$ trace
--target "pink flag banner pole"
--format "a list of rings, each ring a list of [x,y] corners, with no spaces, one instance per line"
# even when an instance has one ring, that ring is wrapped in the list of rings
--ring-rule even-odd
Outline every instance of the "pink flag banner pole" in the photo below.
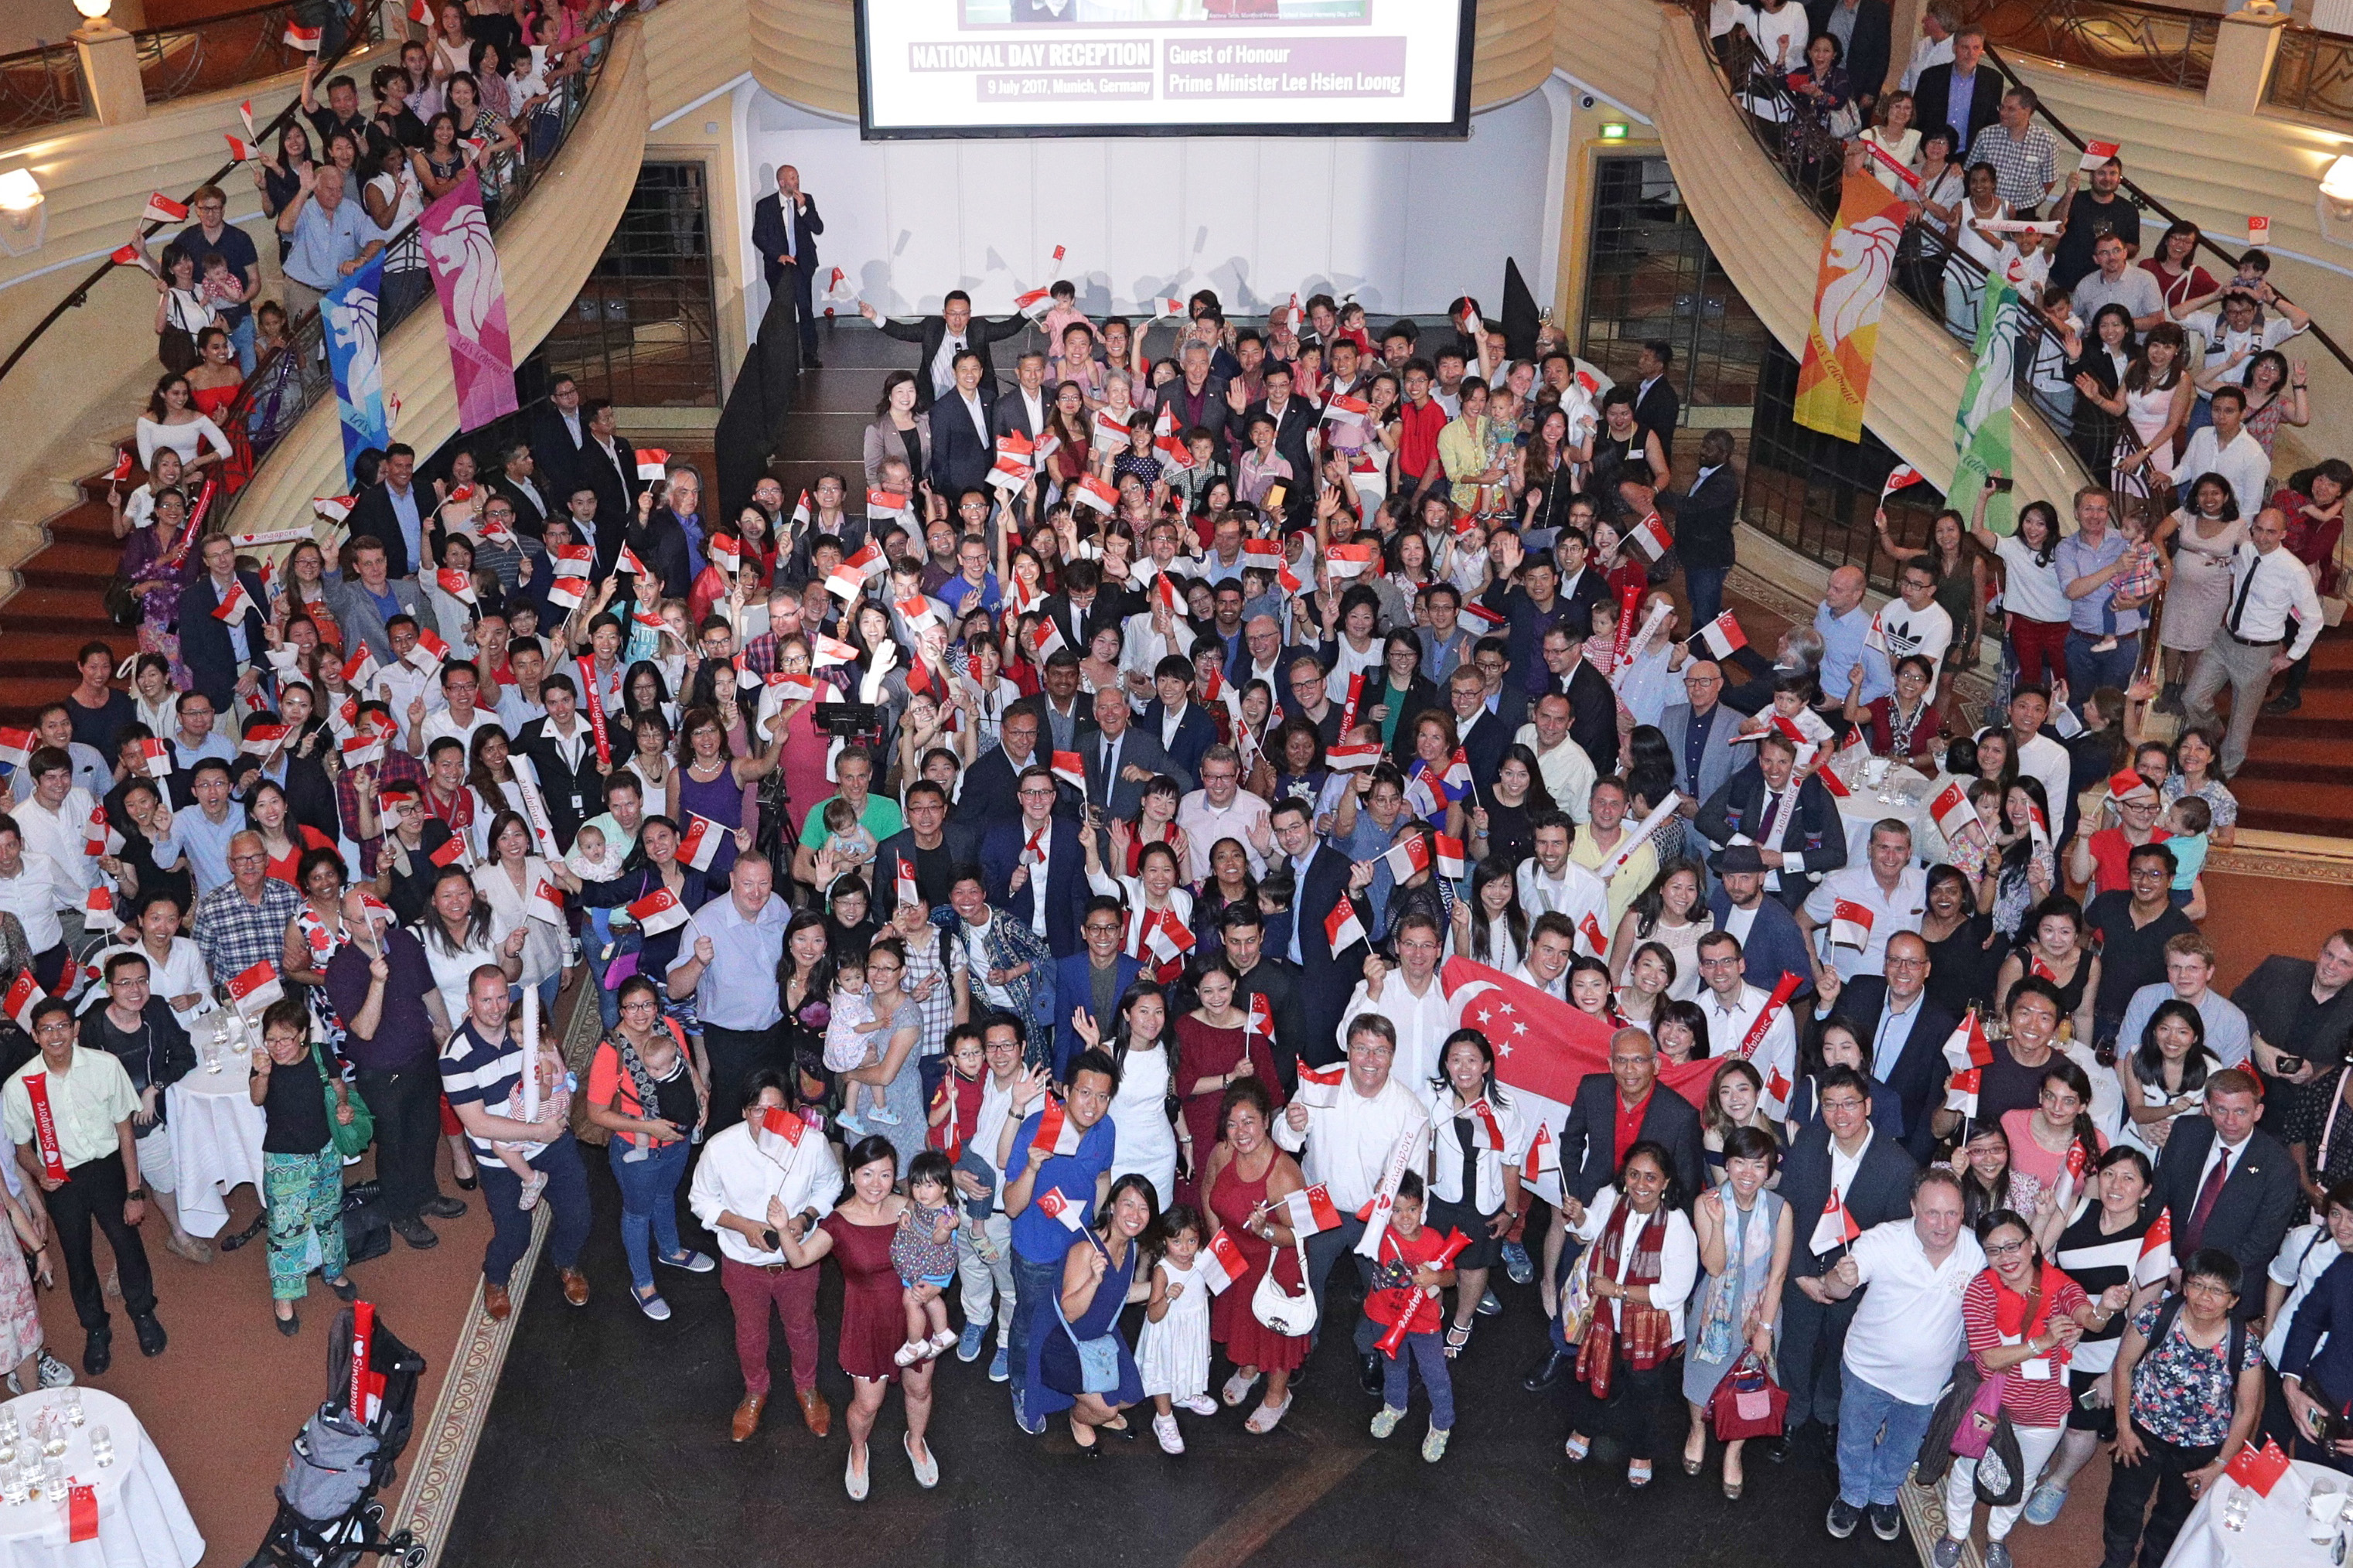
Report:
[[[467,432],[518,409],[512,342],[500,264],[483,207],[478,172],[470,169],[454,188],[425,210],[419,220],[427,258],[443,313],[457,393],[459,429]]]

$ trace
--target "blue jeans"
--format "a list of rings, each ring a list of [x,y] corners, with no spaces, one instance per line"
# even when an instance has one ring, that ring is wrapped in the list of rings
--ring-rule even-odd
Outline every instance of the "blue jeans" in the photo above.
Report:
[[[591,911],[592,920],[583,922],[582,945],[604,1029],[608,1033],[618,1025],[619,1018],[617,990],[607,987],[604,982],[610,962],[604,955],[604,949],[612,942],[612,937],[602,922],[592,918],[607,911]],[[618,959],[617,949],[612,957]]]
[[[1694,634],[1721,615],[1723,608],[1723,592],[1730,568],[1695,567],[1686,562],[1684,567],[1685,587],[1691,613],[1688,631]]]
[[[1037,1377],[1035,1325],[1041,1313],[1051,1317],[1053,1295],[1060,1287],[1064,1261],[1060,1258],[1042,1262],[1029,1258],[1017,1249],[1011,1255],[1015,1298],[1008,1339],[1010,1388],[1017,1414],[1027,1416],[1029,1394]]]
[[[1408,1334],[1398,1355],[1385,1359],[1383,1400],[1388,1408],[1403,1411],[1408,1405],[1412,1364],[1418,1364],[1430,1400],[1432,1426],[1440,1431],[1451,1430],[1455,1416],[1451,1378],[1438,1331]]]
[[[257,363],[255,319],[251,311],[248,310],[241,321],[228,331],[230,343],[244,374],[250,377]]]
[[[1852,1508],[1896,1503],[1901,1487],[1917,1454],[1935,1410],[1934,1404],[1912,1405],[1850,1373],[1844,1379],[1840,1404],[1837,1450],[1840,1499]]]
[[[2112,686],[2121,690],[2129,687],[2140,650],[2138,632],[2118,635],[2115,649],[2094,654],[2093,645],[2097,638],[2080,630],[2071,630],[2065,641],[2065,659],[2070,700],[2080,717],[2082,704],[2097,687]]]
[[[608,1144],[608,1159],[620,1189],[623,1205],[620,1230],[634,1287],[641,1293],[654,1284],[652,1256],[656,1247],[663,1258],[676,1259],[684,1252],[677,1231],[676,1194],[687,1168],[692,1143],[684,1139],[652,1146],[639,1160],[626,1157],[642,1152],[616,1134]]]

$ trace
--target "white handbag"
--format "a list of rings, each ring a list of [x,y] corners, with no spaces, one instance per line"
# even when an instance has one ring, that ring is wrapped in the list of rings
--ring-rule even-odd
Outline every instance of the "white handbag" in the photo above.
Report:
[[[1277,1333],[1288,1337],[1304,1337],[1314,1331],[1317,1319],[1316,1300],[1308,1282],[1307,1263],[1303,1244],[1294,1237],[1294,1247],[1299,1259],[1303,1289],[1296,1296],[1285,1291],[1274,1276],[1271,1257],[1266,1272],[1256,1286],[1252,1301],[1252,1312],[1258,1321]]]

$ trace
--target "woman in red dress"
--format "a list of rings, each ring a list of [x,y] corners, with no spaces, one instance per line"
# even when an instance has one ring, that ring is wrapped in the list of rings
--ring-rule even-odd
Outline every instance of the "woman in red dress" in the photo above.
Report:
[[[1271,1142],[1272,1103],[1266,1085],[1254,1074],[1235,1080],[1223,1095],[1221,1104],[1225,1140],[1208,1158],[1202,1184],[1207,1207],[1241,1251],[1246,1271],[1211,1302],[1211,1339],[1223,1345],[1237,1369],[1222,1390],[1224,1405],[1238,1407],[1262,1373],[1269,1378],[1266,1397],[1246,1424],[1250,1433],[1261,1436],[1273,1430],[1293,1403],[1288,1387],[1291,1373],[1305,1363],[1311,1338],[1280,1335],[1259,1321],[1251,1308],[1259,1282],[1272,1264],[1277,1283],[1292,1294],[1304,1289],[1303,1272],[1283,1205],[1286,1195],[1305,1186],[1299,1165]]]
[[[1267,1034],[1250,1035],[1247,1000],[1237,1005],[1238,977],[1223,957],[1207,961],[1195,979],[1198,1007],[1176,1020],[1176,1036],[1187,1081],[1178,1086],[1185,1134],[1190,1141],[1186,1173],[1177,1184],[1178,1201],[1200,1207],[1198,1179],[1213,1149],[1221,1142],[1223,1097],[1236,1081],[1253,1078],[1267,1092],[1270,1114],[1281,1109],[1282,1098]]]
[[[253,456],[243,420],[228,418],[228,410],[245,381],[234,356],[227,331],[216,326],[206,328],[198,336],[199,363],[185,374],[193,407],[218,426],[230,442],[231,453],[222,467],[226,493],[234,494],[251,478]]]
[[[892,1242],[909,1201],[892,1191],[898,1173],[897,1152],[884,1138],[868,1136],[848,1151],[849,1189],[839,1206],[807,1237],[779,1231],[783,1252],[793,1268],[807,1267],[831,1253],[841,1269],[844,1288],[838,1350],[839,1365],[853,1379],[853,1400],[847,1417],[849,1441],[844,1487],[853,1501],[867,1498],[870,1479],[868,1440],[891,1384],[903,1376],[906,1427],[902,1444],[919,1485],[928,1490],[939,1482],[938,1466],[924,1439],[932,1404],[932,1362],[923,1361],[902,1368],[894,1355],[907,1337],[902,1283],[891,1258]]]

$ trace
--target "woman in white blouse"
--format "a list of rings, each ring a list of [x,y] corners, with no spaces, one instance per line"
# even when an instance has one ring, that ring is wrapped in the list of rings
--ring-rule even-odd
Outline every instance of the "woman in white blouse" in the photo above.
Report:
[[[1578,1238],[1590,1244],[1577,1278],[1586,1282],[1592,1299],[1592,1321],[1581,1340],[1607,1323],[1611,1331],[1612,1396],[1605,1404],[1588,1386],[1593,1367],[1582,1369],[1571,1390],[1574,1427],[1565,1447],[1569,1461],[1581,1464],[1590,1454],[1592,1432],[1616,1436],[1629,1458],[1628,1484],[1639,1488],[1650,1484],[1653,1447],[1662,1435],[1672,1437],[1672,1405],[1680,1395],[1673,1351],[1683,1340],[1683,1312],[1698,1274],[1698,1248],[1666,1148],[1645,1140],[1631,1148],[1617,1182],[1598,1194],[1590,1208],[1565,1196],[1563,1211]]]
[[[1193,895],[1180,884],[1176,853],[1166,844],[1146,844],[1139,853],[1137,876],[1111,875],[1103,865],[1101,837],[1091,827],[1082,833],[1089,884],[1096,894],[1123,899],[1127,911],[1123,951],[1141,961],[1147,975],[1182,957],[1167,958],[1150,945],[1149,937],[1156,928],[1189,935],[1192,928]],[[1113,819],[1110,831],[1113,863],[1124,866],[1131,831],[1125,823]]]
[[[1923,133],[1915,124],[1915,106],[1912,93],[1899,89],[1889,94],[1882,102],[1880,122],[1863,131],[1858,140],[1867,146],[1866,167],[1891,193],[1915,197],[1919,193],[1914,182],[1905,179],[1900,171],[1915,171]]]
[[[169,448],[180,456],[185,475],[230,457],[232,449],[226,437],[212,419],[194,410],[190,385],[185,376],[174,372],[162,376],[153,389],[147,410],[136,423],[136,440],[141,468],[152,470],[157,450]]]
[[[473,874],[473,884],[491,908],[492,942],[502,942],[518,928],[524,932],[520,984],[539,990],[542,1020],[550,1022],[566,963],[566,929],[531,915],[531,897],[542,882],[575,893],[581,884],[560,859],[552,863],[533,852],[533,835],[523,816],[512,810],[501,810],[491,821],[486,835],[490,850]]]

